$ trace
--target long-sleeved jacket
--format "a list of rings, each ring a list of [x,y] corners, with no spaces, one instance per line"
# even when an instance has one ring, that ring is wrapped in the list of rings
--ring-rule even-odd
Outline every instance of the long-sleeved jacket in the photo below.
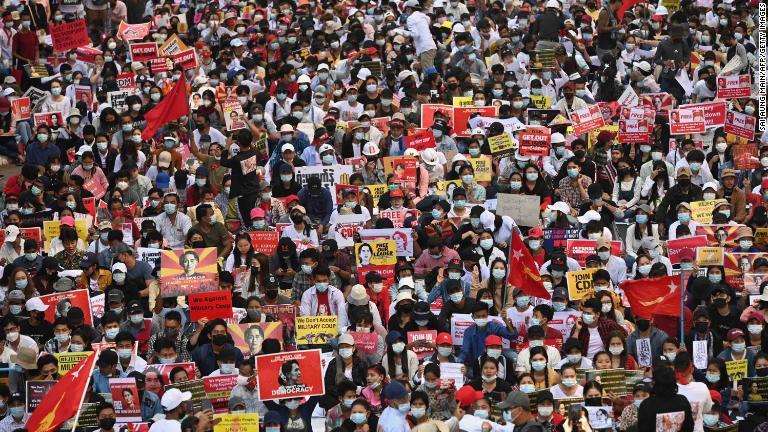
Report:
[[[490,320],[484,328],[480,328],[474,323],[465,330],[461,352],[459,353],[458,360],[463,363],[468,364],[473,361],[481,354],[485,351],[485,340],[488,335],[496,335],[508,339],[513,339],[517,337],[517,330],[511,331],[503,325]]]
[[[731,209],[734,209],[734,213],[731,217],[732,220],[738,223],[743,223],[747,216],[746,207],[746,196],[743,190],[735,186],[731,193],[730,202]],[[725,194],[725,190],[722,186],[717,192],[717,198],[724,198]]]

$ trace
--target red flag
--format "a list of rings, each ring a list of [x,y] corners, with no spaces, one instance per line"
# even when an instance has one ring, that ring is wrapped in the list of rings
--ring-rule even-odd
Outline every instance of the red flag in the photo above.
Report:
[[[81,361],[62,377],[45,397],[29,418],[25,426],[28,431],[50,432],[58,429],[60,425],[77,414],[96,361],[96,354],[95,352]]]
[[[521,237],[517,231],[513,230],[509,256],[509,271],[508,282],[512,285],[519,288],[524,292],[539,298],[550,299],[551,295],[544,287],[538,268],[530,252],[526,247]]]
[[[627,280],[620,285],[628,299],[631,306],[633,315],[637,317],[649,318],[653,315],[668,315],[680,318],[680,297],[681,293],[679,276],[666,276],[668,277],[653,278],[634,280]]]
[[[176,83],[173,89],[166,95],[164,99],[160,102],[152,109],[145,114],[146,123],[146,127],[142,133],[142,139],[147,140],[153,137],[157,130],[166,123],[173,121],[182,116],[189,114],[188,97],[186,91],[186,83],[183,75]]]
[[[619,10],[617,11],[616,16],[619,20],[620,21],[622,20],[625,13],[627,11],[632,8],[635,4],[641,3],[642,0],[624,0]]]

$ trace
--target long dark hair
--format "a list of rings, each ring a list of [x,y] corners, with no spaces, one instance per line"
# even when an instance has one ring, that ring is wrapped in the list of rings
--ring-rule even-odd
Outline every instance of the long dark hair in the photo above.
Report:
[[[388,365],[389,375],[392,380],[396,380],[396,373],[395,356],[397,355],[392,348],[392,344],[387,344],[387,359]],[[403,376],[408,377],[410,376],[408,368],[408,362],[407,355],[408,351],[405,347],[402,352],[399,354],[401,362],[401,367]]]
[[[660,364],[653,370],[653,379],[654,383],[653,390],[653,396],[664,398],[670,398],[678,394],[678,387],[673,369],[665,364]]]
[[[620,338],[624,346],[624,350],[620,355],[620,363],[619,368],[625,368],[627,356],[627,348],[626,339],[623,333],[619,331],[612,331],[608,336],[607,341],[606,348],[607,350],[610,344],[610,340],[615,337]],[[609,352],[612,357],[614,355]]]
[[[531,376],[534,377],[534,383],[535,381],[535,371],[532,366],[532,360],[535,354],[542,354],[545,358],[548,364],[549,360],[545,347],[541,346],[537,346],[530,348],[529,353],[529,366],[531,370]],[[543,370],[545,382],[545,387],[547,388],[551,387],[549,381],[549,377],[548,368]]]
[[[250,266],[252,259],[255,253],[252,244],[245,256],[243,257],[236,245],[238,240],[245,240],[251,243],[250,236],[246,233],[241,233],[236,235],[235,240],[235,247],[233,248],[234,266],[236,267],[243,266]]]

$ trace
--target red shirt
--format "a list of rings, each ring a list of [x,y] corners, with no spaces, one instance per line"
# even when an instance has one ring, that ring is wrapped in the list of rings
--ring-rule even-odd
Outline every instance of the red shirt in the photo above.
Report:
[[[14,37],[12,42],[13,50],[12,52],[33,61],[37,54],[38,40],[37,35],[31,31],[23,31],[17,33]]]
[[[329,303],[328,298],[328,292],[326,291],[322,293],[316,290],[317,299],[318,301],[317,316],[324,316],[331,315]]]
[[[18,197],[22,192],[28,189],[24,186],[24,182],[20,180],[21,175],[19,175],[9,177],[4,189],[4,193],[7,195],[15,195]]]

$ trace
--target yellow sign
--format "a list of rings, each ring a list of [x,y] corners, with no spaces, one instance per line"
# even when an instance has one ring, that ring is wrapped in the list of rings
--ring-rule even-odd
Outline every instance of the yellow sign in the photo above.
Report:
[[[696,250],[696,261],[700,267],[709,266],[724,266],[724,249],[721,247],[698,247]]]
[[[89,356],[93,351],[86,351],[82,352],[72,352],[54,353],[54,357],[58,360],[58,372],[60,377],[65,375],[75,366],[81,361],[85,358]]]
[[[566,272],[568,291],[570,300],[578,300],[594,293],[592,278],[593,273],[598,269],[586,269],[584,270]]]
[[[373,266],[391,266],[396,264],[397,260],[397,248],[394,240],[377,240],[355,244],[356,262],[358,267]]]
[[[183,41],[174,33],[159,49],[159,51],[168,56],[172,56],[173,55],[189,49]]]
[[[498,158],[512,154],[515,150],[515,145],[510,134],[505,132],[499,135],[494,136],[487,139],[490,150],[493,155]]]
[[[46,252],[50,253],[50,243],[53,238],[59,237],[61,225],[61,221],[43,221],[44,247]],[[83,219],[77,219],[75,222],[75,229],[79,238],[86,242],[87,242],[88,234],[87,221]]]
[[[588,148],[592,148],[597,142],[597,137],[601,131],[605,131],[613,133],[618,135],[618,125],[606,125],[602,127],[591,131],[587,133],[588,143]],[[569,135],[574,133],[569,130],[568,133]]]
[[[437,185],[437,189],[436,194],[438,195],[442,195],[450,197],[449,191],[451,191],[457,187],[461,187],[461,180],[452,180],[448,181],[438,181],[436,185]]]
[[[691,219],[699,223],[710,224],[712,223],[712,213],[715,207],[719,200],[708,200],[706,201],[698,201],[690,203],[692,210]]]
[[[465,97],[461,96],[463,97],[453,97],[453,106],[460,107],[470,107],[474,106],[473,103],[472,97]]]
[[[768,245],[768,228],[757,228],[754,233],[754,243],[756,246],[759,245],[764,245],[762,246]]]
[[[474,170],[474,178],[476,182],[490,182],[492,179],[492,161],[490,156],[481,156],[477,158],[471,158],[467,159],[470,164]]]
[[[726,369],[729,379],[729,381],[734,382],[748,377],[748,362],[747,358],[742,360],[738,360],[726,361]]]
[[[338,315],[330,315],[328,316],[306,316],[296,317],[296,340],[298,345],[324,344],[338,335]]]
[[[214,432],[259,432],[259,416],[256,412],[251,414],[225,414],[217,418],[220,422],[214,426]]]
[[[551,97],[546,96],[542,96],[532,95],[530,98],[530,103],[536,107],[534,108],[541,109],[550,109],[552,106],[552,102]]]
[[[367,193],[371,196],[374,206],[378,204],[379,200],[388,190],[388,186],[384,184],[373,184],[369,185],[365,185],[363,188],[363,193]]]

